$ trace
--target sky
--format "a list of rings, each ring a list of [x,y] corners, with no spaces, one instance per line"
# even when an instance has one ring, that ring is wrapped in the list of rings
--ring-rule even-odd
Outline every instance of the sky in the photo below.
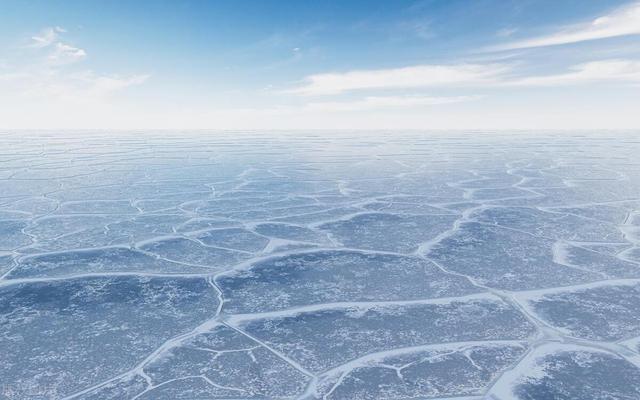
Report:
[[[640,1],[598,0],[359,0],[115,1],[60,1],[0,0],[0,128],[11,129],[504,129],[640,129]]]

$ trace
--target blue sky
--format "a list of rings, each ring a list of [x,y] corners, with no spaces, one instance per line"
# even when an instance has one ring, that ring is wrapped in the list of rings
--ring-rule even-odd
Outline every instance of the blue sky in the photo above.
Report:
[[[579,0],[273,1],[27,1],[0,0],[0,127],[11,128],[215,128],[224,129],[369,128],[466,128],[485,129],[518,128],[640,128],[640,2]]]

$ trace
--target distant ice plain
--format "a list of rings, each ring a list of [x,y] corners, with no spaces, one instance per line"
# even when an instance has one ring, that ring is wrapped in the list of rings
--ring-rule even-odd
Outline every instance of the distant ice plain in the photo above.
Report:
[[[637,132],[540,132],[536,133],[400,132],[166,132],[7,132],[0,135],[0,399],[497,399],[640,399],[640,137]]]

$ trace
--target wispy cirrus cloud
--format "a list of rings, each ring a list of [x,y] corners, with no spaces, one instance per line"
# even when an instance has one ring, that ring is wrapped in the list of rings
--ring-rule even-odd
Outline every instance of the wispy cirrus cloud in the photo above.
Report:
[[[48,27],[41,30],[41,32],[31,37],[31,42],[27,47],[38,49],[45,49],[49,52],[46,58],[49,63],[53,65],[61,65],[74,63],[83,59],[87,56],[87,52],[83,49],[61,41],[61,34],[66,33],[67,29],[57,26],[55,27]]]
[[[51,63],[59,65],[73,63],[83,59],[88,55],[84,49],[79,48],[66,44],[58,42],[56,43],[53,51],[49,54],[48,59]]]
[[[640,83],[640,61],[631,59],[605,59],[573,65],[561,72],[547,75],[524,75],[515,68],[518,64],[494,64],[424,65],[393,69],[320,74],[311,75],[305,79],[306,83],[286,92],[306,96],[331,96],[360,91],[373,92],[394,89],[408,89],[417,90],[434,87],[449,89],[479,88],[490,89],[517,86],[585,85],[595,83],[603,83],[628,82],[633,84]],[[334,110],[343,109],[357,110],[401,106],[441,104],[464,101],[477,98],[477,96],[432,97],[420,95],[408,96],[368,95],[359,100],[307,103],[310,107],[330,109]]]
[[[60,33],[66,32],[65,28],[57,27],[49,27],[43,29],[40,33],[31,37],[32,42],[30,43],[29,47],[39,48],[46,47],[50,46],[56,42],[58,38]]]
[[[453,85],[458,86],[484,84],[495,81],[506,72],[510,70],[510,66],[502,64],[459,64],[455,65],[422,65],[399,68],[371,70],[359,70],[340,73],[325,73],[312,75],[307,77],[304,84],[286,92],[301,95],[333,95],[356,90],[375,89],[422,88]]]
[[[47,98],[76,104],[101,102],[107,99],[113,94],[132,86],[140,85],[148,79],[149,75],[120,76],[116,75],[100,75],[88,70],[76,73],[61,73],[56,71],[48,74],[36,73],[23,77],[15,82],[15,87],[19,89],[22,95],[32,98]]]
[[[87,69],[83,70],[81,66],[69,66],[83,60],[87,57],[87,53],[84,49],[65,43],[61,36],[68,31],[60,27],[44,28],[40,33],[31,37],[31,42],[17,60],[4,66],[0,72],[0,91],[13,97],[22,96],[32,99],[53,99],[60,101],[72,102],[76,104],[101,102],[114,93],[129,87],[141,84],[147,80],[150,75],[142,74],[124,76],[113,74],[100,74]]]
[[[640,61],[632,60],[618,60],[606,60],[594,61],[578,65],[571,67],[569,72],[557,74],[538,76],[531,76],[507,82],[508,85],[527,86],[544,86],[567,85],[583,84],[603,82],[619,82],[640,83]]]
[[[510,37],[515,34],[518,30],[517,28],[509,27],[505,28],[498,30],[495,35],[501,38],[506,38]]]
[[[586,23],[566,27],[548,35],[540,36],[512,42],[490,47],[486,50],[493,51],[498,51],[540,47],[560,45],[623,36],[640,34],[640,2],[636,2],[629,5],[617,9],[606,15],[598,17],[591,21]]]
[[[389,109],[403,109],[456,103],[476,100],[482,96],[435,96],[415,95],[413,96],[368,96],[361,99],[346,101],[320,102],[312,102],[305,105],[304,109],[310,111],[326,111],[331,112],[335,111],[339,112],[352,111],[364,111],[380,109],[388,110]]]

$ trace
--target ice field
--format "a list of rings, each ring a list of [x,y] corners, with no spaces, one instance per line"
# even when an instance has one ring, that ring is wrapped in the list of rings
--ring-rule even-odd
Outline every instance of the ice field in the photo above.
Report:
[[[640,399],[640,137],[636,132],[562,133],[376,132],[205,133],[168,131],[152,133],[12,132],[0,134],[0,399],[173,400],[226,399],[486,399],[501,400]]]

